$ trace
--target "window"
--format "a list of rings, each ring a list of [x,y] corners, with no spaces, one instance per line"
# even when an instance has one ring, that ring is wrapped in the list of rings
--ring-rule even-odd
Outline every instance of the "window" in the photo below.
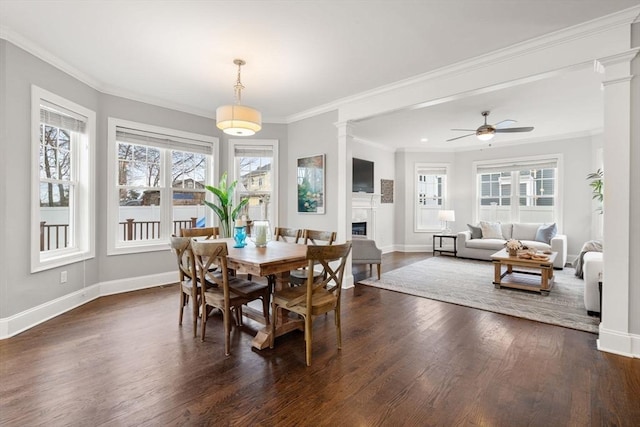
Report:
[[[229,174],[231,180],[237,180],[238,184],[236,188],[236,204],[243,198],[249,198],[249,202],[244,213],[251,220],[267,219],[273,227],[277,225],[278,218],[277,205],[277,184],[278,170],[277,166],[278,140],[230,140],[230,160],[229,164],[233,165],[233,169]]]
[[[33,146],[32,175],[32,196],[31,271],[36,272],[80,261],[95,256],[94,229],[93,189],[95,129],[95,112],[85,108],[36,86],[32,86],[32,142]]]
[[[478,220],[505,222],[521,222],[525,223],[542,222],[546,223],[559,222],[559,191],[558,173],[560,160],[558,156],[548,158],[537,158],[509,160],[492,163],[479,162],[475,166],[476,170],[478,202],[476,215]]]
[[[416,164],[415,173],[415,232],[422,232],[442,230],[442,225],[438,218],[438,211],[446,209],[447,185],[446,187],[448,168],[446,165],[423,164]]]
[[[166,250],[170,234],[177,234],[179,229],[212,224],[211,211],[202,203],[207,196],[205,186],[213,181],[213,159],[218,147],[216,138],[110,118],[109,123],[109,176],[113,183],[109,188],[108,254]]]

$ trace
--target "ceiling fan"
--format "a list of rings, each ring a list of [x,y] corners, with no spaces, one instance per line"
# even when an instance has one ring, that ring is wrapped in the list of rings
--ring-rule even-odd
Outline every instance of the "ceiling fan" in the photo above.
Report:
[[[507,127],[517,122],[514,120],[509,120],[509,119],[501,121],[493,125],[487,124],[487,116],[491,113],[488,111],[484,111],[481,113],[484,118],[484,124],[475,130],[471,129],[450,129],[453,131],[467,131],[472,133],[446,140],[447,142],[452,141],[470,136],[475,135],[482,141],[487,141],[493,138],[496,133],[507,133],[528,132],[532,131],[535,127],[521,127],[513,128]]]

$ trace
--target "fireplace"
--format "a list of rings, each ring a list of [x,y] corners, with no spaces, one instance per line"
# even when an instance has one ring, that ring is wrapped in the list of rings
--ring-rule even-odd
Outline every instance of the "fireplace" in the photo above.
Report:
[[[367,235],[367,222],[352,222],[352,235],[365,236]]]

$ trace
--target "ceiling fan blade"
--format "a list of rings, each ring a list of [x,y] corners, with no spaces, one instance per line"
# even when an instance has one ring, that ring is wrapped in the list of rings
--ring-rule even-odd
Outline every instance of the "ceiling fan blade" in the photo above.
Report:
[[[474,133],[465,135],[450,139],[446,140],[446,142],[448,142],[463,138],[470,136],[475,135],[475,131]]]
[[[451,131],[463,131],[474,132],[477,130],[475,129],[451,129]]]
[[[507,119],[502,121],[501,121],[493,125],[494,128],[499,129],[506,128],[512,125],[517,122],[515,120]]]
[[[528,132],[532,131],[535,127],[519,127],[517,128],[494,129],[496,133],[509,133],[524,132]]]

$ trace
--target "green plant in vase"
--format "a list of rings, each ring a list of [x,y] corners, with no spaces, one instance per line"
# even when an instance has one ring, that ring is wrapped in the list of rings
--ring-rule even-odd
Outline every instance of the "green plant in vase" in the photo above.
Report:
[[[592,189],[592,199],[596,200],[600,203],[600,207],[596,210],[600,213],[604,213],[603,212],[602,204],[603,200],[604,173],[601,169],[597,169],[596,172],[591,173],[587,175],[586,179],[590,181],[589,185]]]
[[[233,207],[234,194],[237,183],[237,179],[227,185],[227,173],[223,172],[217,187],[208,185],[204,187],[214,194],[217,203],[213,203],[206,200],[203,202],[214,211],[218,218],[220,223],[220,232],[223,237],[233,237],[234,223],[238,215],[247,204],[250,199],[244,199],[239,202],[237,206]]]

